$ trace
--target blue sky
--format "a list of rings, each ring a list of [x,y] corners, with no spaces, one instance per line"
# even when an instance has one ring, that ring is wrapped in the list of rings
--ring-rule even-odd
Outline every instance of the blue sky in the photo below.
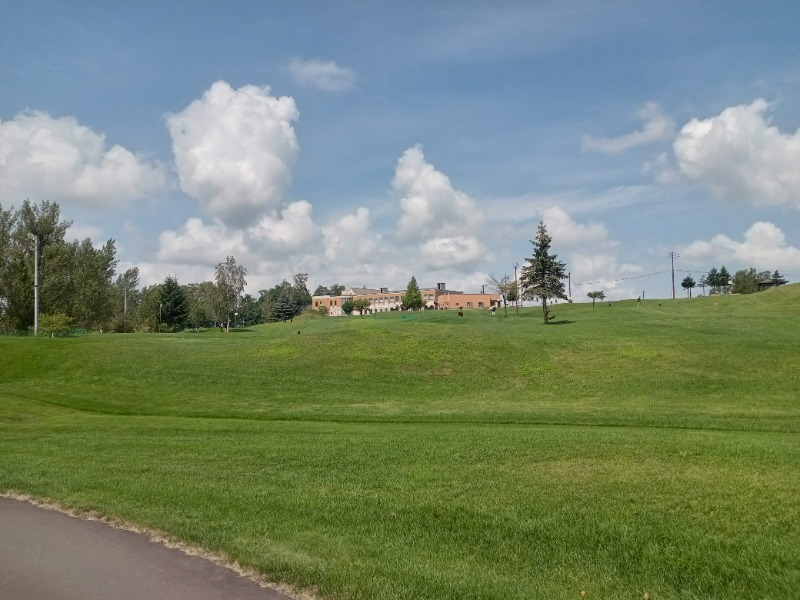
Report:
[[[613,298],[670,296],[669,252],[678,252],[678,281],[690,272],[695,279],[712,267],[778,269],[794,282],[800,278],[800,8],[796,2],[715,2],[243,2],[95,3],[31,2],[3,12],[4,34],[0,42],[0,205],[17,207],[24,198],[58,200],[75,236],[117,240],[120,269],[139,265],[143,284],[155,283],[174,273],[183,284],[212,278],[214,265],[232,253],[248,270],[248,290],[254,294],[300,271],[309,273],[311,283],[403,287],[414,274],[422,286],[446,281],[449,288],[476,291],[489,273],[513,275],[513,262],[523,263],[540,218],[549,226],[555,252],[568,264],[575,301],[600,288]]]

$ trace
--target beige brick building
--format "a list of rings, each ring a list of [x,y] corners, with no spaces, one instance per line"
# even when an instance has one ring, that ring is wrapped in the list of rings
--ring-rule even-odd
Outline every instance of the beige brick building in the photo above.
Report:
[[[348,300],[366,299],[371,303],[365,314],[401,310],[402,301],[405,295],[405,290],[391,291],[387,288],[378,288],[352,287],[347,289],[339,296],[313,296],[312,301],[312,308],[317,309],[326,307],[330,316],[341,316],[345,314],[342,309],[342,304]],[[501,300],[499,294],[466,294],[459,291],[447,290],[444,283],[438,283],[434,288],[420,288],[420,293],[426,310],[471,309],[489,309],[500,305]]]

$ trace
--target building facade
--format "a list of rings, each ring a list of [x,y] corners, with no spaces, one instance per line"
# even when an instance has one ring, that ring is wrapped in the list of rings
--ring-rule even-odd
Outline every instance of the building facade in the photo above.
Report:
[[[317,309],[326,308],[330,316],[341,316],[345,314],[341,306],[348,300],[367,299],[371,305],[364,312],[368,314],[398,310],[402,310],[402,304],[406,291],[402,290],[391,291],[387,288],[380,288],[352,287],[347,289],[339,296],[313,296],[312,301],[312,308]],[[443,310],[454,309],[458,310],[489,309],[500,306],[501,300],[499,294],[466,294],[460,291],[447,290],[445,283],[438,283],[434,288],[420,288],[420,293],[426,310]]]

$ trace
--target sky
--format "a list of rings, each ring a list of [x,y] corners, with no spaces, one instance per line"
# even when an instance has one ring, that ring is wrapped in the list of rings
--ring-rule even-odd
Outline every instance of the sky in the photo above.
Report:
[[[171,274],[183,284],[213,279],[215,265],[230,255],[247,268],[247,291],[255,296],[299,272],[308,273],[310,287],[335,284],[403,289],[413,275],[423,288],[443,281],[449,289],[478,292],[489,276],[514,276],[514,263],[525,264],[540,220],[552,237],[552,248],[569,271],[568,290],[575,301],[588,301],[587,292],[603,289],[609,299],[672,297],[671,253],[675,253],[676,289],[687,274],[697,280],[711,268],[778,270],[793,283],[800,279],[800,4],[795,0],[759,2],[729,0],[468,2],[302,1],[49,2],[33,0],[4,9],[0,41],[0,206],[17,208],[25,199],[58,201],[63,218],[73,221],[68,238],[117,241],[118,273],[137,265],[143,286],[158,283]]]

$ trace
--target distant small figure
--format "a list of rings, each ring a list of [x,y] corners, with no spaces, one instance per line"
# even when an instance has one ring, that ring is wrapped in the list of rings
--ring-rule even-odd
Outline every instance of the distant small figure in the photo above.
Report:
[[[297,333],[299,336],[301,332],[300,331],[299,329],[297,332]]]
[[[610,300],[608,303],[609,308],[610,307],[612,306],[612,302]]]

